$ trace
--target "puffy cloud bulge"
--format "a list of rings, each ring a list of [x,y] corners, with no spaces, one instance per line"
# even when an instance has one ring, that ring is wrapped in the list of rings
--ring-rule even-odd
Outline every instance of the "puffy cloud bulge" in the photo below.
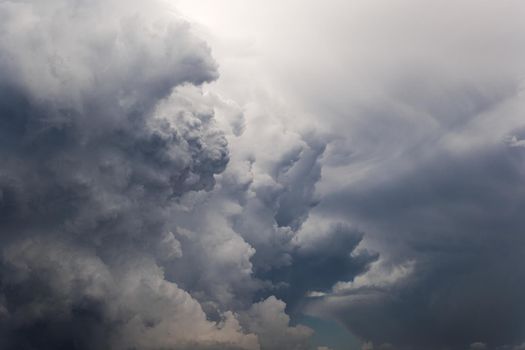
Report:
[[[213,175],[223,170],[228,160],[227,141],[212,121],[212,114],[197,114],[183,91],[172,91],[174,87],[186,84],[198,85],[217,77],[216,66],[205,44],[190,34],[187,24],[170,18],[153,6],[146,12],[138,12],[137,4],[121,2],[79,2],[75,1],[21,2],[3,1],[1,5],[2,29],[0,69],[3,77],[1,85],[1,154],[3,166],[1,177],[2,273],[2,349],[41,349],[76,348],[150,349],[165,348],[210,347],[258,348],[257,337],[243,333],[232,313],[226,313],[219,323],[209,322],[198,301],[171,281],[166,280],[164,270],[156,261],[157,254],[168,260],[181,255],[180,244],[169,230],[168,219],[172,200],[189,191],[213,188]]]

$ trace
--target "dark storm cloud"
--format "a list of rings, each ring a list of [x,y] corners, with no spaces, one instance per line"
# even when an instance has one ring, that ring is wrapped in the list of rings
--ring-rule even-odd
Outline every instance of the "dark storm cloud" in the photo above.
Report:
[[[254,249],[252,260],[254,276],[266,284],[270,283],[270,287],[258,291],[256,295],[266,297],[272,294],[286,302],[287,310],[293,312],[300,312],[299,306],[310,291],[320,292],[328,290],[337,282],[343,280],[351,280],[357,275],[365,271],[371,262],[377,259],[377,254],[366,252],[353,253],[361,241],[364,234],[342,224],[332,223],[327,227],[323,227],[310,239],[302,242],[298,239],[311,210],[320,203],[314,188],[321,177],[322,157],[326,147],[324,139],[312,132],[304,134],[289,134],[281,141],[272,124],[270,137],[274,147],[279,147],[281,154],[277,157],[272,156],[264,163],[264,154],[254,154],[255,163],[260,160],[262,169],[252,170],[262,172],[248,186],[248,190],[240,198],[237,193],[235,197],[242,207],[238,215],[232,215],[232,228],[242,236]],[[249,124],[245,133],[257,132],[264,141],[264,127],[260,127],[252,131]],[[236,169],[235,159],[229,169]],[[225,176],[231,175],[227,169]],[[246,135],[248,141],[251,135]]]
[[[377,344],[390,343],[402,349],[424,348],[429,349],[466,349],[470,343],[482,342],[494,348],[508,344],[520,344],[524,338],[525,322],[522,296],[525,291],[523,280],[525,272],[522,261],[525,244],[523,212],[525,208],[525,188],[523,184],[523,165],[525,154],[522,149],[511,148],[502,143],[496,146],[461,155],[438,152],[419,164],[417,168],[394,175],[385,181],[377,182],[372,178],[366,179],[346,190],[326,198],[321,209],[329,215],[342,214],[367,227],[369,234],[379,236],[382,242],[390,247],[389,254],[395,259],[410,259],[416,262],[414,270],[408,278],[392,288],[355,291],[350,295],[335,297],[327,302],[328,308],[355,333]]]
[[[255,146],[253,133],[261,134],[263,128],[245,126],[242,108],[218,95],[203,94],[201,85],[218,78],[217,67],[206,44],[195,37],[190,26],[154,1],[147,8],[136,1],[81,1],[57,0],[46,2],[0,1],[0,158],[2,165],[0,172],[0,346],[4,349],[269,349],[311,349],[312,329],[293,323],[285,312],[286,304],[273,296],[274,283],[300,283],[298,287],[289,286],[290,304],[314,287],[326,289],[340,278],[350,278],[365,268],[366,262],[349,256],[362,237],[349,232],[329,234],[330,239],[317,247],[303,247],[294,240],[318,199],[314,189],[321,176],[321,160],[326,143],[322,138],[285,131],[278,140],[272,124],[260,141],[274,144],[272,154]],[[255,271],[268,271],[286,264],[295,277],[262,278]],[[325,275],[314,283],[305,283],[309,271]],[[322,252],[336,255],[325,262]]]
[[[219,322],[209,322],[199,303],[188,293],[165,278],[163,269],[156,260],[173,259],[182,256],[180,244],[170,231],[170,211],[176,199],[191,191],[211,190],[215,184],[214,175],[224,170],[228,161],[227,141],[213,121],[213,113],[199,113],[193,103],[192,90],[183,84],[200,84],[217,78],[216,66],[206,45],[192,35],[187,24],[164,13],[155,4],[140,14],[135,2],[95,2],[53,1],[44,2],[1,2],[0,72],[3,78],[0,84],[0,156],[2,163],[0,178],[0,224],[2,249],[0,266],[1,344],[4,349],[68,349],[259,348],[257,336],[244,333],[231,312],[222,314]]]
[[[356,276],[366,271],[371,263],[377,260],[378,254],[365,251],[353,254],[363,237],[363,233],[340,224],[331,226],[328,231],[317,238],[297,248],[291,252],[291,261],[289,265],[276,268],[261,274],[261,278],[266,278],[273,281],[276,285],[285,284],[280,290],[275,291],[276,295],[283,299],[291,310],[296,309],[298,303],[301,303],[310,292],[320,293],[329,291],[338,281],[350,281]]]
[[[45,1],[0,1],[0,349],[107,349],[124,350],[194,349],[311,350],[313,329],[295,323],[294,317],[304,312],[337,319],[365,342],[362,349],[521,349],[525,340],[524,273],[524,194],[523,61],[521,7],[462,0],[458,9],[448,4],[421,5],[412,0],[396,0],[391,3],[332,1],[333,7],[314,2],[263,3],[285,16],[293,8],[299,32],[267,21],[263,32],[280,31],[265,44],[278,53],[263,64],[249,53],[250,68],[243,71],[240,60],[223,60],[237,76],[224,82],[248,95],[241,106],[217,93],[218,67],[207,44],[195,37],[194,28],[158,2],[49,0]],[[257,87],[269,62],[284,62],[267,97]],[[278,104],[289,100],[290,109]]]
[[[523,4],[517,1],[498,3],[462,1],[451,4],[435,2],[423,5],[417,1],[401,0],[384,5],[376,2],[353,2],[341,21],[329,27],[322,35],[333,34],[337,43],[322,51],[331,53],[316,79],[305,73],[293,82],[295,88],[303,90],[303,100],[335,136],[324,152],[319,205],[310,212],[310,218],[320,221],[341,220],[365,233],[356,250],[369,249],[380,254],[364,273],[336,284],[324,293],[314,293],[306,310],[314,315],[334,317],[365,342],[364,349],[421,349],[518,348],[525,338],[523,253],[525,249],[523,211],[524,207],[523,98],[524,47]]]
[[[234,229],[242,235],[256,250],[253,260],[255,270],[267,270],[275,266],[279,266],[290,262],[291,241],[303,223],[307,219],[310,209],[316,205],[318,201],[315,194],[315,185],[319,181],[321,173],[321,165],[320,161],[325,149],[325,144],[311,135],[292,135],[301,138],[294,141],[291,136],[284,141],[290,145],[284,145],[282,153],[272,158],[264,168],[266,178],[259,183],[252,183],[251,190],[254,194],[243,203],[243,212],[234,219]]]

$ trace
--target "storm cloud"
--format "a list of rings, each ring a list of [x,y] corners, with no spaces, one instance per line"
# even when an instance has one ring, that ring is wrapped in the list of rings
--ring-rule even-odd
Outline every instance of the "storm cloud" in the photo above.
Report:
[[[242,134],[242,110],[233,102],[202,92],[202,84],[218,79],[217,66],[207,45],[193,34],[191,26],[163,5],[153,2],[146,7],[139,2],[85,2],[58,0],[46,2],[8,1],[0,2],[0,73],[0,153],[2,168],[0,176],[1,280],[0,346],[6,349],[227,349],[276,349],[282,346],[273,339],[275,333],[294,348],[309,348],[310,328],[290,325],[282,302],[272,297],[254,304],[256,291],[268,289],[268,284],[253,275],[254,249],[233,226],[249,186],[242,169],[225,173],[218,188],[215,177],[224,171],[231,157],[227,138]],[[262,204],[274,211],[262,227],[272,233],[276,223],[293,234],[307,215],[317,175],[304,178],[310,189],[303,193],[287,180],[277,181],[280,170],[299,162],[297,169],[314,166],[322,148],[300,155],[301,146],[293,145],[293,160],[267,169],[282,202],[298,204],[292,210],[273,208],[276,198]]]
[[[365,349],[520,350],[525,340],[524,195],[525,134],[523,80],[525,69],[525,8],[519,1],[487,2],[464,0],[453,3],[406,1],[290,1],[190,0],[154,1],[0,0],[0,349],[114,349],[118,350],[203,349],[347,349],[336,340],[344,336]],[[312,324],[300,324],[309,317],[340,323],[349,334]]]
[[[523,306],[523,224],[521,214],[523,203],[523,96],[525,9],[519,1],[494,2],[462,1],[452,3],[403,0],[389,2],[373,1],[302,1],[254,3],[247,7],[240,1],[224,1],[230,10],[224,19],[212,17],[210,0],[199,6],[180,0],[182,7],[211,28],[208,37],[224,67],[223,80],[212,87],[217,91],[228,91],[250,106],[280,114],[288,130],[314,130],[325,146],[320,162],[321,174],[314,193],[319,204],[312,208],[293,241],[302,247],[290,253],[291,264],[273,269],[265,275],[280,281],[296,281],[280,297],[294,296],[289,304],[318,317],[337,320],[362,340],[363,349],[519,349],[525,336]],[[337,274],[338,267],[317,274],[305,272],[324,261],[337,261],[338,252],[327,247],[325,234],[335,227],[343,227],[350,233],[332,247],[356,244],[350,256],[358,262],[360,256],[367,257],[361,270],[358,263],[344,269],[359,274],[353,277],[340,274],[336,284],[321,281]],[[240,91],[235,86],[246,74],[257,78],[251,91]],[[311,301],[296,302],[306,289]],[[324,248],[310,253],[306,246]],[[313,283],[301,287],[302,280]],[[248,34],[238,34],[240,28]]]

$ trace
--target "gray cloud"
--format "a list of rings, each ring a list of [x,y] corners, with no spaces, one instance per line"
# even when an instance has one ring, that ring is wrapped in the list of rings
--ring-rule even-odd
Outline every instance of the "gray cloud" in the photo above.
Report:
[[[356,221],[368,226],[370,235],[381,235],[381,241],[393,241],[390,252],[394,259],[412,259],[416,262],[414,272],[401,283],[384,291],[358,291],[346,297],[335,298],[327,303],[333,305],[334,311],[351,329],[376,343],[389,342],[397,345],[436,348],[447,346],[460,349],[478,341],[497,346],[521,341],[525,325],[520,301],[524,286],[519,282],[523,273],[520,262],[524,242],[522,236],[523,224],[520,213],[522,206],[521,166],[523,154],[502,145],[498,148],[460,157],[437,155],[429,159],[426,164],[407,173],[393,177],[387,182],[376,183],[372,180],[364,180],[362,184],[325,200],[323,210],[330,212],[342,210]]]
[[[0,219],[0,347],[7,349],[276,349],[311,349],[312,329],[292,324],[285,310],[286,304],[271,295],[275,289],[272,279],[261,278],[257,272],[288,264],[299,247],[292,242],[317,200],[314,189],[321,175],[320,159],[326,144],[312,135],[284,132],[271,155],[251,146],[253,135],[261,131],[246,126],[242,107],[218,94],[202,92],[202,85],[219,77],[208,46],[194,35],[192,27],[155,1],[147,8],[135,1],[90,2],[58,0],[48,2],[10,1],[0,3],[0,71],[3,77],[0,87]],[[266,130],[266,137],[274,138],[274,129]],[[349,243],[346,254],[356,246]]]
[[[523,121],[523,36],[523,4],[518,1],[499,3],[463,1],[452,4],[403,1],[389,3],[329,1],[330,5],[308,2],[277,10],[281,4],[270,3],[271,11],[294,14],[294,28],[281,33],[287,20],[278,16],[264,17],[273,24],[257,43],[270,58],[249,56],[265,67],[264,77],[273,74],[271,82],[280,87],[278,94],[303,113],[305,119],[289,117],[288,124],[300,129],[310,122],[325,136],[327,145],[321,163],[321,179],[315,186],[321,203],[310,212],[303,228],[328,226],[326,222],[343,221],[365,233],[354,254],[361,249],[379,252],[378,260],[355,279],[350,278],[313,295],[317,297],[305,309],[316,315],[336,318],[365,342],[371,341],[375,348],[414,349],[467,349],[473,344],[485,344],[488,349],[518,347],[525,336],[521,304],[523,270],[520,256],[523,249],[522,205]]]
[[[180,243],[171,232],[169,219],[175,199],[190,191],[209,190],[215,185],[214,175],[224,170],[228,161],[227,141],[213,121],[213,113],[200,113],[193,108],[192,90],[183,84],[201,84],[217,77],[216,66],[206,45],[191,34],[188,25],[163,13],[153,5],[146,13],[138,13],[139,7],[121,1],[108,4],[55,1],[49,3],[7,2],[1,3],[2,29],[0,68],[4,77],[1,84],[1,155],[3,166],[1,176],[2,271],[1,276],[3,349],[105,348],[120,349],[146,349],[198,347],[259,349],[258,336],[244,333],[232,313],[222,313],[219,322],[209,322],[198,301],[165,277],[164,269],[154,259],[168,260],[183,256]]]
[[[294,322],[301,312],[337,320],[363,341],[363,349],[521,349],[524,341],[522,239],[523,89],[523,6],[516,1],[495,4],[463,0],[456,5],[397,0],[392,3],[329,1],[329,5],[305,1],[251,3],[255,18],[225,11],[219,22],[240,23],[257,35],[256,43],[229,46],[201,28],[189,24],[161,2],[52,0],[45,1],[0,1],[0,283],[0,347],[7,349],[313,349],[314,330]],[[194,33],[205,34],[221,64],[219,69],[207,44]],[[239,9],[234,0],[226,1],[213,5]]]
[[[267,349],[293,349],[297,350],[304,349],[311,349],[308,339],[314,331],[305,326],[300,325],[294,326],[289,326],[290,320],[289,316],[285,312],[285,303],[272,296],[260,302],[253,304],[250,309],[243,313],[240,318],[242,322],[248,330],[259,335],[262,348]]]

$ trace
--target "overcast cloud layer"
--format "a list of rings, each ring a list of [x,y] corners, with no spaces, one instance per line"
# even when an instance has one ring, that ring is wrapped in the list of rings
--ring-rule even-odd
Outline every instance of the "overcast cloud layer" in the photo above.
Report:
[[[519,0],[497,1],[291,1],[191,0],[156,1],[0,0],[0,343],[0,349],[26,350],[309,349],[354,349],[331,340],[342,336],[339,331],[303,325],[304,315],[340,323],[363,349],[426,350],[525,349],[525,220],[522,213],[525,209],[525,4]],[[321,332],[328,343],[318,343]]]

